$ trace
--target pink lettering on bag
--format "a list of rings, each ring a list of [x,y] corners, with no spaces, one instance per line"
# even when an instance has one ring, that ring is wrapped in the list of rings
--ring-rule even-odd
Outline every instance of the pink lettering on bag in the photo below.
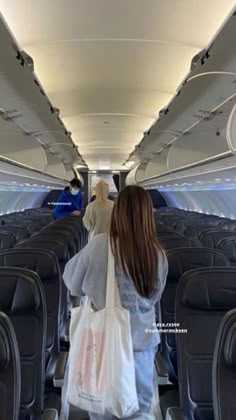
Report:
[[[106,377],[107,373],[105,367],[105,357],[104,350],[105,336],[104,332],[95,332],[88,330],[84,330],[80,340],[80,348],[78,352],[78,356],[77,363],[74,368],[74,373],[72,379],[72,384],[80,387],[83,392],[90,393],[104,392],[106,389]]]

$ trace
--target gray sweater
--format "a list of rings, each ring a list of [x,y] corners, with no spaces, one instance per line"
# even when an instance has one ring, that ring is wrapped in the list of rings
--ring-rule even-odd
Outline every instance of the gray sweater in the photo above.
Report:
[[[155,347],[161,341],[158,333],[150,333],[145,330],[153,330],[153,324],[155,321],[155,303],[160,299],[165,286],[168,269],[168,263],[164,251],[158,251],[158,270],[156,279],[157,283],[156,289],[152,299],[147,299],[139,296],[132,282],[119,267],[116,267],[116,275],[120,296],[122,306],[130,312],[131,331],[134,351],[143,351]],[[107,235],[101,234],[93,238],[84,249],[77,254],[67,263],[63,276],[64,281],[73,296],[80,296],[87,295],[98,310],[102,309],[105,305],[108,247]]]

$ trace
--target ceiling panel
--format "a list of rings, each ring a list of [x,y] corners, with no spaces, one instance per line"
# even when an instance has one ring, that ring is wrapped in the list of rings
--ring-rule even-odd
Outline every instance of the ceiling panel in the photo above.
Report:
[[[133,87],[139,89],[156,89],[160,87],[161,91],[174,92],[178,84],[182,81],[183,77],[189,69],[191,58],[199,51],[199,47],[165,44],[161,44],[153,42],[144,42],[137,40],[114,41],[110,40],[95,41],[84,41],[62,42],[43,45],[28,47],[27,51],[34,56],[36,68],[48,90],[49,94],[61,89],[86,88],[90,89],[97,87],[101,87],[102,80],[105,86],[129,89]],[[62,64],[63,59],[63,71],[60,71]]]
[[[89,166],[94,169],[98,168],[100,160],[109,160],[112,169],[120,169],[136,144],[140,142],[145,131],[149,129],[157,118],[159,112],[173,97],[179,84],[189,70],[192,57],[207,45],[227,15],[235,4],[235,0],[219,0],[216,7],[215,0],[162,0],[59,0],[40,0],[0,0],[0,9],[21,46],[33,57],[37,74],[53,104],[60,109],[63,122],[72,133],[72,137]]]
[[[60,39],[91,37],[111,38],[110,37],[159,39],[185,43],[186,39],[190,43],[197,45],[206,43],[222,22],[222,17],[229,13],[235,2],[231,0],[218,1],[216,6],[215,0],[183,0],[179,1],[171,0],[164,1],[156,0],[61,0],[55,0],[43,0],[39,2],[35,0],[0,0],[0,7],[2,12],[6,17],[12,29],[23,44],[30,45],[37,43],[56,41]],[[21,23],[24,16],[24,25]]]
[[[81,87],[77,89],[63,90],[53,93],[54,101],[62,111],[62,117],[65,118],[76,113],[79,118],[79,114],[104,113],[102,114],[111,113],[119,114],[120,112],[128,114],[132,111],[132,114],[141,116],[142,115],[155,119],[158,114],[158,110],[166,104],[171,97],[174,91],[162,91],[163,86],[160,86],[155,89],[153,87],[149,89],[143,89],[139,86],[126,88],[116,87],[114,85],[110,87],[99,87],[94,88],[90,87],[85,88]]]

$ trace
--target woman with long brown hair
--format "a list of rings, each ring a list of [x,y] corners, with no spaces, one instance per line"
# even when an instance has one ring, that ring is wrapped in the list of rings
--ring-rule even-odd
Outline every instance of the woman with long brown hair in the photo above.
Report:
[[[168,269],[167,259],[157,240],[151,199],[149,195],[143,188],[136,186],[128,186],[120,193],[113,209],[109,235],[99,235],[92,239],[85,248],[68,262],[63,276],[65,283],[73,295],[78,296],[87,295],[96,309],[101,310],[105,305],[106,283],[108,251],[108,239],[110,242],[116,265],[115,270],[122,306],[130,312],[131,331],[135,365],[136,385],[139,403],[139,412],[132,419],[149,420],[153,395],[154,358],[160,338],[158,333],[150,333],[155,322],[155,303],[160,299],[165,286]],[[104,420],[109,418],[90,412],[90,420]]]

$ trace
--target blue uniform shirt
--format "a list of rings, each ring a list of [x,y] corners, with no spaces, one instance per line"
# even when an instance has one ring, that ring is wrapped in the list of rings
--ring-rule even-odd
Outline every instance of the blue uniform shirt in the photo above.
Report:
[[[53,214],[55,219],[60,219],[71,215],[72,212],[76,210],[81,210],[83,206],[83,201],[82,194],[79,190],[78,195],[74,196],[69,192],[65,191],[63,191],[60,196],[57,202],[57,204],[54,210]]]

